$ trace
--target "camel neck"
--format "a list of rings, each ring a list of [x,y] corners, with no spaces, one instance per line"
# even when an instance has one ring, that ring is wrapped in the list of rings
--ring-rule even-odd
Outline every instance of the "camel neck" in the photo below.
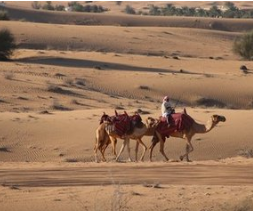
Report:
[[[196,133],[206,133],[210,131],[214,128],[215,124],[213,123],[212,119],[209,119],[206,124],[202,124],[196,123],[195,129],[196,131]]]

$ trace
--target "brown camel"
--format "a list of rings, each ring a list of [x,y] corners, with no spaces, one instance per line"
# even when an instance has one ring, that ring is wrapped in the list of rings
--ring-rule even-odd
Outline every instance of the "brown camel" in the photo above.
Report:
[[[94,149],[95,157],[95,161],[98,162],[97,155],[97,150],[101,151],[103,161],[106,161],[104,154],[107,147],[110,143],[112,143],[113,153],[116,157],[116,161],[118,161],[121,154],[126,146],[127,146],[129,161],[133,161],[132,160],[130,156],[130,139],[133,139],[137,141],[135,152],[135,159],[137,160],[138,147],[140,143],[143,147],[143,152],[141,156],[140,160],[143,161],[145,154],[147,150],[147,146],[143,143],[142,138],[144,136],[153,136],[155,131],[155,127],[151,125],[155,121],[149,121],[147,120],[145,124],[143,122],[141,127],[135,127],[132,133],[128,134],[123,137],[119,136],[113,129],[113,125],[112,124],[108,122],[104,122],[100,124],[96,131],[96,141]],[[117,138],[123,139],[124,140],[120,150],[117,156],[116,149],[116,148]]]
[[[189,162],[189,153],[193,151],[193,147],[191,141],[192,138],[195,134],[200,133],[206,133],[210,131],[220,122],[225,122],[226,118],[223,116],[216,115],[212,115],[210,119],[208,120],[206,124],[200,124],[198,123],[194,120],[184,111],[183,115],[187,115],[192,122],[189,127],[181,131],[173,130],[156,130],[154,137],[153,135],[152,143],[149,149],[150,149],[150,153],[149,157],[151,162],[152,160],[152,153],[154,148],[156,144],[160,141],[160,151],[167,161],[169,160],[165,153],[164,152],[164,145],[166,137],[170,137],[168,136],[186,139],[186,152],[185,154],[180,156],[180,158],[181,162],[185,157],[188,162]],[[159,125],[159,119],[156,124]],[[164,124],[168,124],[165,122],[161,123]]]

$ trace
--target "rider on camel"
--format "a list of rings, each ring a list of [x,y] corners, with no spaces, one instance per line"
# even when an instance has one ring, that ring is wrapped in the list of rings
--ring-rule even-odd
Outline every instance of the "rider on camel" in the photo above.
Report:
[[[167,96],[166,95],[163,99],[163,102],[161,106],[161,112],[163,117],[167,117],[166,118],[168,125],[169,127],[170,125],[170,115],[174,113],[175,113],[175,109],[171,106],[169,97]]]

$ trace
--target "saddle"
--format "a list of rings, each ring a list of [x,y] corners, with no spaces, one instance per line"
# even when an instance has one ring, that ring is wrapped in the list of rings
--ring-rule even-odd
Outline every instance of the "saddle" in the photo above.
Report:
[[[109,127],[110,124],[110,131],[111,131],[115,132],[118,136],[122,137],[122,136],[127,134],[128,135],[132,133],[135,127],[142,127],[143,125],[142,120],[139,114],[137,114],[137,113],[132,116],[129,116],[124,110],[124,114],[118,114],[116,110],[114,116],[110,116],[104,113],[101,118],[100,120],[100,124],[104,122],[107,122]]]
[[[168,124],[166,118],[167,117],[160,117],[159,119],[160,121],[157,128],[158,132],[160,132],[164,136],[169,137],[171,133],[176,132],[181,132],[185,130],[189,130],[192,125],[194,121],[192,117],[187,114],[185,108],[184,111],[181,113],[175,113],[170,115],[170,121],[169,119],[170,125],[168,128]]]

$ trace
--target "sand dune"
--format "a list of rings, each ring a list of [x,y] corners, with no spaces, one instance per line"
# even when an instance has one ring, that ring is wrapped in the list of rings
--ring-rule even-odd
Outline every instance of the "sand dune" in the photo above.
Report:
[[[23,9],[12,7],[6,7],[6,8],[12,20],[24,20],[30,22],[34,22],[54,24],[64,24],[87,25],[102,25],[136,27],[170,27],[193,28],[225,31],[236,32],[242,32],[247,30],[251,30],[253,26],[253,21],[249,19],[234,20],[228,19],[199,18],[195,17],[158,17],[133,15],[115,14],[96,14],[69,12],[52,12],[48,11],[27,9]]]
[[[233,40],[245,31],[252,28],[252,20],[138,16],[124,15],[121,10],[129,3],[138,10],[145,8],[150,4],[163,5],[167,2],[124,2],[119,6],[114,2],[96,2],[111,10],[102,14],[89,14],[37,11],[31,9],[31,2],[7,2],[7,7],[12,21],[0,21],[0,28],[8,28],[15,36],[19,48],[14,53],[11,62],[0,62],[0,191],[0,211],[19,210],[31,211],[36,210],[131,210],[234,211],[240,209],[249,211],[253,208],[252,196],[253,190],[252,165],[253,82],[253,61],[244,61],[232,52]],[[103,111],[113,116],[115,108],[120,113],[126,110],[130,115],[139,109],[143,122],[149,116],[156,118],[160,116],[161,99],[168,94],[178,113],[185,109],[198,122],[203,124],[214,114],[224,115],[228,121],[220,124],[207,134],[197,134],[192,141],[195,150],[189,155],[193,162],[176,162],[185,151],[185,140],[173,138],[166,139],[165,151],[171,162],[165,162],[159,151],[159,145],[155,147],[153,155],[154,162],[150,163],[146,152],[144,162],[127,162],[127,152],[123,152],[120,162],[116,164],[110,145],[106,151],[107,162],[94,163],[94,154],[95,132]],[[193,6],[210,7],[214,2],[172,2],[178,6]],[[252,8],[252,2],[234,2],[241,8]],[[134,159],[135,140],[131,140],[131,155]],[[143,137],[144,143],[149,147],[151,137]],[[240,65],[246,65],[248,69],[247,74],[240,70]],[[117,152],[123,141],[118,139]],[[225,2],[216,2],[220,5]]]

